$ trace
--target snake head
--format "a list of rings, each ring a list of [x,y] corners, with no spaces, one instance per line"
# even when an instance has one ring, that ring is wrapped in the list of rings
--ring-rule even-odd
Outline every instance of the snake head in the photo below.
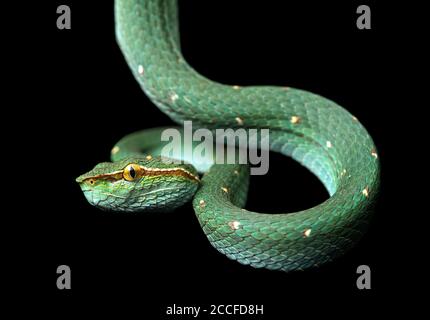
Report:
[[[190,200],[199,186],[199,179],[198,174],[194,167],[188,164],[177,164],[173,160],[159,157],[147,158],[132,157],[116,162],[106,162],[98,164],[90,171],[80,176],[76,179],[89,203],[104,210],[134,212],[157,211],[169,211],[184,204]]]

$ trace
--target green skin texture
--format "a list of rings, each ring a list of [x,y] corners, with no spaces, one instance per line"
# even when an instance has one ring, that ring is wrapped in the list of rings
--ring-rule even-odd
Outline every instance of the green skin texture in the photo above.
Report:
[[[184,120],[193,120],[193,128],[270,128],[270,149],[293,158],[314,173],[328,190],[331,197],[319,205],[304,211],[279,214],[256,213],[243,209],[246,201],[250,169],[245,165],[214,165],[205,173],[199,186],[185,178],[162,176],[143,178],[136,182],[101,182],[97,187],[90,187],[83,181],[91,172],[77,179],[90,203],[106,209],[129,211],[154,211],[159,207],[161,211],[177,207],[192,198],[194,210],[204,232],[212,245],[229,258],[253,267],[287,271],[300,270],[321,265],[343,254],[359,240],[368,224],[379,185],[379,162],[373,140],[357,119],[333,101],[303,90],[270,86],[235,87],[214,82],[200,75],[186,63],[180,52],[176,0],[115,0],[115,11],[117,40],[136,79],[148,97],[175,122],[182,124]],[[96,169],[108,172],[123,169],[127,163],[135,161],[146,162],[141,152],[148,151],[158,154],[162,128],[138,132],[125,137],[117,145],[120,151],[112,155],[112,162]],[[177,164],[166,164],[155,156],[150,165],[177,167]],[[153,191],[150,198],[138,197],[139,192],[144,193],[149,188]],[[167,186],[175,187],[178,193],[159,191]],[[292,117],[299,117],[299,121],[291,121]],[[195,170],[186,164],[187,170]],[[240,124],[237,117],[244,121]]]

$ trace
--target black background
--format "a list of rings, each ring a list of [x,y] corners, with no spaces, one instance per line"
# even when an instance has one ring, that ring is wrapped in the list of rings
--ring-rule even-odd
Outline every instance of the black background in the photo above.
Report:
[[[297,87],[323,95],[345,107],[365,125],[377,145],[382,168],[382,186],[374,220],[369,231],[357,247],[341,258],[321,268],[290,274],[250,268],[229,260],[212,248],[199,226],[190,204],[169,214],[128,215],[102,212],[87,203],[74,179],[100,162],[108,160],[111,147],[124,135],[140,129],[174,124],[145,97],[131,74],[114,39],[113,1],[52,1],[38,5],[38,22],[28,33],[24,44],[29,50],[20,74],[23,80],[38,75],[22,99],[31,103],[22,108],[21,125],[30,128],[33,139],[26,139],[26,151],[37,156],[37,164],[43,168],[43,184],[34,187],[25,250],[24,260],[35,269],[36,291],[48,293],[48,303],[69,311],[91,306],[96,312],[115,309],[136,311],[144,319],[162,319],[168,305],[251,304],[264,304],[265,316],[257,319],[284,318],[294,311],[301,317],[318,316],[325,312],[333,316],[342,315],[339,306],[346,307],[352,315],[365,315],[371,307],[389,308],[381,301],[389,296],[391,300],[406,292],[400,290],[405,279],[397,273],[405,263],[398,256],[397,214],[402,210],[399,203],[393,204],[394,164],[388,160],[392,147],[400,142],[391,136],[389,126],[396,107],[387,102],[387,96],[395,91],[390,80],[396,60],[391,54],[394,42],[401,32],[393,23],[393,9],[373,1],[367,1],[372,10],[372,30],[358,30],[356,26],[356,9],[361,1],[266,1],[260,3],[249,1],[199,1],[183,0],[179,2],[182,50],[186,59],[197,71],[214,80],[234,85],[264,84]],[[322,186],[315,177],[290,159],[271,153],[269,175],[252,178],[247,208],[274,213],[304,209],[322,202],[327,196]],[[68,4],[72,11],[72,30],[56,30],[56,6]],[[58,290],[56,286],[56,267],[62,264],[70,265],[72,272],[72,290]],[[360,291],[356,287],[356,268],[364,263],[372,269],[372,289]]]

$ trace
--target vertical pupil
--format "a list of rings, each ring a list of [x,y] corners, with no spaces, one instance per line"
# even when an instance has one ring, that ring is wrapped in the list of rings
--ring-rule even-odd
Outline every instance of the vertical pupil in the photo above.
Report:
[[[129,168],[129,175],[133,178],[135,178],[136,174],[136,173],[133,167],[131,165]]]

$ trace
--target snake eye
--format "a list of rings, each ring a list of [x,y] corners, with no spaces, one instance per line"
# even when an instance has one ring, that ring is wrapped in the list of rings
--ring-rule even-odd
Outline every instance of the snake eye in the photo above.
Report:
[[[128,181],[132,181],[141,175],[141,169],[139,165],[135,164],[129,164],[123,171],[123,178]]]

